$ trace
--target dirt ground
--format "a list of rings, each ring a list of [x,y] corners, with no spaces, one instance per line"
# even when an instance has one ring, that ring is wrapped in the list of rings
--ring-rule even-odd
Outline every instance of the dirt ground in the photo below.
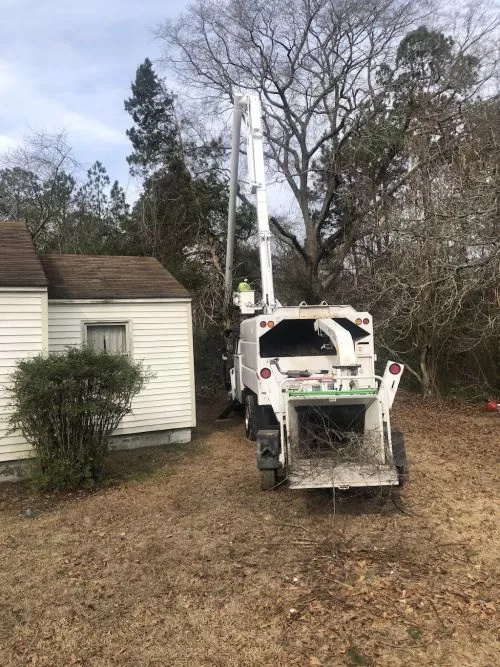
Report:
[[[22,485],[0,486],[0,665],[52,666],[261,666],[330,665],[492,667],[500,664],[498,605],[500,418],[487,416],[481,409],[456,402],[428,402],[406,395],[397,403],[393,421],[405,431],[412,472],[401,496],[367,498],[347,492],[334,500],[331,493],[292,491],[284,487],[271,492],[259,492],[253,444],[244,440],[241,418],[236,417],[223,424],[213,422],[219,406],[203,404],[196,441],[188,446],[115,455],[110,463],[123,481],[103,490],[58,498],[33,497]],[[132,467],[140,472],[123,482],[124,473]],[[27,518],[23,513],[29,507],[37,518]]]

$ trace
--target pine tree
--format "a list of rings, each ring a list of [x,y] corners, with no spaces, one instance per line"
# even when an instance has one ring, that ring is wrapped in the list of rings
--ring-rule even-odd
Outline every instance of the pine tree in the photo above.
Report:
[[[131,116],[135,125],[126,132],[132,144],[133,151],[127,158],[133,174],[146,176],[171,163],[174,158],[179,156],[180,149],[179,130],[174,108],[175,96],[166,90],[156,74],[148,57],[137,69],[135,82],[131,84],[132,95],[125,103],[125,109]]]

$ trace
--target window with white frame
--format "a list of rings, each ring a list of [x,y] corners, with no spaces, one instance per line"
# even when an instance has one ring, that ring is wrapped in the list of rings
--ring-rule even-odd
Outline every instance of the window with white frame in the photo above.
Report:
[[[85,341],[86,345],[96,352],[107,352],[111,354],[130,354],[128,342],[128,327],[126,322],[93,322],[84,324]]]

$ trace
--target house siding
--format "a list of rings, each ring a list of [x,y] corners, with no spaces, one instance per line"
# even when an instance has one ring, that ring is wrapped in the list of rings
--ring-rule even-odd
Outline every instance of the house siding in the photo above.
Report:
[[[169,301],[124,301],[102,302],[64,301],[49,300],[48,313],[48,335],[50,352],[62,351],[67,345],[80,345],[83,341],[83,322],[128,322],[132,357],[143,362],[154,376],[133,400],[132,413],[125,417],[114,435],[124,435],[161,430],[190,428],[195,426],[194,372],[192,340],[191,305],[189,300]]]
[[[29,445],[19,433],[9,433],[9,421],[12,411],[10,404],[11,398],[8,390],[11,384],[11,375],[15,368],[18,360],[35,356],[47,349],[47,289],[41,289],[13,290],[0,287],[0,462],[16,460],[25,457],[30,454],[31,449]]]

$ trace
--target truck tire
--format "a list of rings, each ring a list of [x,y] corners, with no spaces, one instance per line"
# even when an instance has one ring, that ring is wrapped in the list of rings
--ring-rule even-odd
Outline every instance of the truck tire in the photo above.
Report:
[[[245,399],[244,421],[245,423],[245,433],[247,440],[256,441],[258,428],[258,417],[257,413],[258,409],[257,399],[254,394],[246,394]]]
[[[276,469],[264,469],[259,471],[260,475],[261,491],[267,491],[273,489],[277,485],[276,476]]]

